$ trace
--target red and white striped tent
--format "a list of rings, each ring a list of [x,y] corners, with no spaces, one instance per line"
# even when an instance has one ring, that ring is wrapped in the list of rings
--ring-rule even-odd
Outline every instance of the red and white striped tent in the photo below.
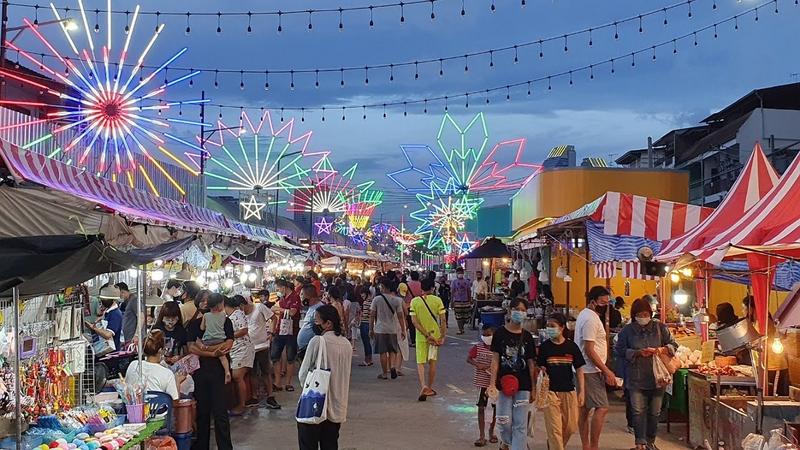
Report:
[[[608,192],[596,200],[573,212],[554,220],[553,225],[560,224],[580,219],[586,219],[603,223],[605,235],[624,235],[635,236],[657,241],[662,241],[671,239],[692,229],[709,216],[714,209],[694,205],[652,198],[632,194],[613,192]]]
[[[557,219],[548,227],[542,230],[545,233],[559,225],[584,220],[603,223],[603,234],[613,236],[617,235],[638,237],[656,241],[668,240],[687,232],[711,215],[714,209],[631,194],[615,192],[607,192],[603,196],[571,213]],[[617,261],[594,261],[596,278],[612,278],[617,272],[617,266],[621,267],[621,274],[626,278],[655,279],[641,275],[639,261],[634,259]],[[632,248],[630,253],[636,252],[637,248]]]
[[[778,183],[779,177],[762,150],[761,144],[757,143],[748,162],[744,167],[738,178],[724,199],[708,218],[686,233],[664,243],[657,259],[661,261],[672,261],[687,253],[693,253],[703,248],[705,244],[713,240],[735,223],[740,218]]]

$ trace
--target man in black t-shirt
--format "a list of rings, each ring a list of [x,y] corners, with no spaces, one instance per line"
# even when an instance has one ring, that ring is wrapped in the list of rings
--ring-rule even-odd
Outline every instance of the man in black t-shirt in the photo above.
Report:
[[[197,439],[192,448],[194,450],[208,450],[210,442],[210,422],[213,414],[216,443],[219,450],[233,450],[230,432],[230,425],[225,394],[225,375],[223,366],[219,359],[221,355],[228,353],[233,345],[234,333],[232,322],[227,318],[224,323],[225,341],[221,350],[212,351],[200,341],[204,333],[201,329],[202,313],[186,325],[187,340],[190,352],[199,356],[199,369],[192,375],[195,383],[195,399],[197,403]],[[203,313],[208,312],[205,300],[197,308]],[[210,297],[223,295],[215,293]]]

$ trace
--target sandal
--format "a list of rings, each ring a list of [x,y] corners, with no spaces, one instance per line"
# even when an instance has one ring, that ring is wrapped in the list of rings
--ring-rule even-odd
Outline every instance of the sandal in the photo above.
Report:
[[[273,385],[273,390],[276,391],[283,391],[283,387],[278,386],[274,384]]]
[[[487,445],[487,440],[484,438],[480,438],[474,442],[474,446],[477,447],[483,447]]]
[[[388,380],[388,376],[384,374],[380,374],[376,377],[379,379],[384,380]]]
[[[374,365],[374,363],[372,362],[363,362],[358,364],[359,367],[369,367]]]
[[[295,390],[294,386],[292,385],[286,385],[285,388],[286,391],[289,392],[294,392]]]
[[[418,401],[421,402],[425,402],[427,398],[427,395],[423,393],[421,393],[418,398]]]
[[[498,439],[497,436],[491,435],[489,441],[491,443],[498,443]]]

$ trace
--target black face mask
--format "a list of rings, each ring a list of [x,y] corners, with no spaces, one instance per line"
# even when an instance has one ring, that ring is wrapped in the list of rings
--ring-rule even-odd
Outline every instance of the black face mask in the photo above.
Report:
[[[305,306],[309,306],[309,300],[307,298],[303,298],[301,301],[302,305]]]
[[[114,304],[114,300],[112,299],[101,299],[101,303],[104,308],[109,308]]]
[[[312,325],[312,329],[315,335],[321,335],[325,332],[324,331],[321,325],[315,323],[315,324]]]

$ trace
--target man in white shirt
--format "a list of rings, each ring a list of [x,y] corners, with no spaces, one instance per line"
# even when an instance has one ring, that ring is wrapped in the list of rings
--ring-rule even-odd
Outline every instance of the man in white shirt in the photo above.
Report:
[[[472,292],[475,300],[482,300],[487,298],[488,287],[486,282],[481,271],[476,271],[476,278],[472,284]]]
[[[608,350],[607,334],[603,321],[597,311],[606,310],[609,303],[610,293],[605,287],[596,286],[591,288],[587,294],[587,308],[581,311],[577,318],[575,333],[575,341],[578,345],[586,362],[584,367],[585,403],[580,412],[579,421],[580,434],[584,450],[598,450],[599,439],[608,409],[608,401],[606,389],[606,385],[613,386],[617,383],[615,373],[606,365]],[[595,410],[590,423],[589,418],[591,411]]]
[[[243,309],[248,318],[248,334],[255,348],[254,373],[250,378],[251,388],[251,399],[247,401],[245,405],[256,405],[260,404],[259,391],[259,381],[263,385],[267,396],[266,407],[273,410],[282,408],[273,397],[272,365],[270,355],[270,345],[272,338],[273,319],[275,315],[273,311],[262,303],[253,303],[252,298],[248,297]]]

